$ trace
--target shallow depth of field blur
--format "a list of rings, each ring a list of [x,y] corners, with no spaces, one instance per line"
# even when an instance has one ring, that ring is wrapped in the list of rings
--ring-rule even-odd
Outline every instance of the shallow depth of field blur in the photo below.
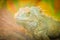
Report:
[[[59,3],[60,5],[60,0],[0,0],[0,8],[4,5],[6,5],[8,11],[9,10],[12,14],[13,15],[17,12],[19,8],[29,6],[40,6],[44,11],[45,9],[46,14],[49,16],[51,16],[58,20],[60,20],[60,8]]]
[[[17,12],[20,7],[31,6],[40,6],[44,11],[45,9],[46,14],[55,18],[58,20],[60,20],[60,8],[59,3],[60,5],[59,1],[60,2],[59,0],[16,0],[10,1],[8,0],[7,2],[7,6],[8,10],[9,10],[13,13]]]
[[[51,17],[55,20],[60,21],[60,0],[0,0],[0,8],[3,8],[4,5],[10,13],[11,11],[11,13],[14,18],[15,14],[19,11],[19,8],[29,7],[33,7],[32,6],[43,8],[42,9],[47,17]],[[57,26],[58,24],[54,21],[50,20],[53,22],[51,22],[52,24],[50,25],[54,25],[52,27],[53,30],[55,25],[55,22]],[[43,19],[44,19],[44,18],[43,17]],[[48,18],[48,20],[49,20],[49,19]],[[46,19],[46,21],[47,21],[47,20]],[[50,24],[50,21],[49,22]],[[47,22],[47,24],[48,24],[48,23]],[[57,28],[57,27],[56,26],[56,28]],[[59,28],[60,28],[60,27],[59,26]],[[38,27],[38,29],[39,29],[39,28]]]

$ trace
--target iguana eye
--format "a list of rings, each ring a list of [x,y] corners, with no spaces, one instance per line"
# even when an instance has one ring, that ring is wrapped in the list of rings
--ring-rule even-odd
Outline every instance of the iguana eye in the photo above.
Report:
[[[28,18],[30,16],[30,12],[29,11],[26,15]]]

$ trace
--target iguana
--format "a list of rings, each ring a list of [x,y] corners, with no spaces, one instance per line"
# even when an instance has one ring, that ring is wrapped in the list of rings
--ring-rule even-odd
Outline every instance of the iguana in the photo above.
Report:
[[[53,18],[44,14],[44,10],[42,10],[42,8],[37,7],[33,6],[32,7],[28,7],[20,8],[16,14],[15,15],[16,20],[19,25],[23,25],[25,29],[26,29],[30,32],[32,33],[33,38],[36,38],[36,40],[50,40],[49,36],[50,37],[52,37],[53,38],[60,35],[60,22],[59,22]]]

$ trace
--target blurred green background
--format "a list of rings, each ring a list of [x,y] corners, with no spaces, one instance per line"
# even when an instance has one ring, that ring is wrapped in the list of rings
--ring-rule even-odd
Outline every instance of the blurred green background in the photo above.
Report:
[[[17,11],[20,7],[23,7],[23,6],[33,6],[36,4],[40,1],[40,2],[43,2],[45,3],[48,4],[46,7],[47,7],[48,9],[51,10],[51,14],[55,18],[60,21],[60,9],[57,12],[55,12],[56,9],[55,9],[55,2],[57,4],[56,1],[59,1],[59,0],[0,0],[0,8],[6,7],[9,10],[13,13],[17,12]],[[48,5],[51,7],[51,9],[48,8]],[[27,4],[25,5],[25,3]],[[59,8],[60,8],[60,7]]]

